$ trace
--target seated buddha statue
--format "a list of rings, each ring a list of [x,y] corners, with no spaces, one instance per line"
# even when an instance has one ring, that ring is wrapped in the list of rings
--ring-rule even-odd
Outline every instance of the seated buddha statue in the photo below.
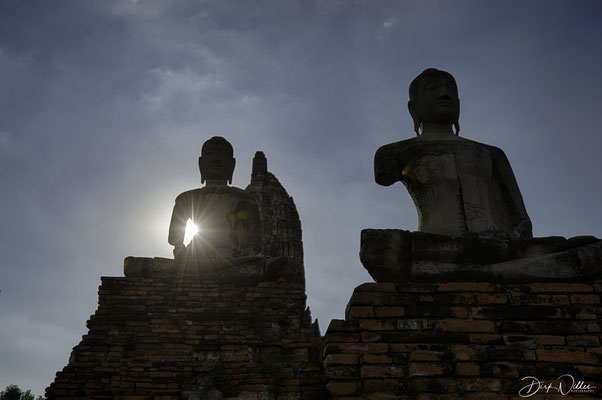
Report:
[[[170,223],[168,241],[174,248],[175,260],[219,263],[223,262],[231,264],[234,259],[257,255],[261,252],[261,229],[259,213],[254,197],[240,188],[230,186],[235,166],[232,145],[222,137],[214,137],[204,142],[198,162],[201,176],[201,183],[206,183],[204,187],[187,191],[177,196]],[[192,224],[197,228],[189,243],[185,244],[186,227]]]
[[[532,237],[532,228],[513,172],[503,151],[499,148],[459,137],[459,115],[460,105],[457,86],[453,75],[433,68],[425,70],[410,85],[410,98],[408,105],[417,137],[382,146],[376,153],[374,163],[376,183],[387,186],[399,181],[403,183],[412,197],[418,213],[418,231],[454,236],[467,232],[487,232],[494,235],[518,238]]]
[[[592,236],[581,236],[569,239],[561,237],[532,238],[532,225],[511,167],[503,151],[499,148],[460,137],[459,120],[460,104],[456,82],[452,74],[431,68],[422,72],[410,84],[408,105],[417,137],[385,145],[377,150],[374,160],[375,179],[378,184],[388,186],[400,181],[407,189],[415,205],[418,216],[418,231],[367,229],[362,230],[360,257],[363,265],[376,281],[444,281],[463,280],[503,282],[556,281],[575,281],[602,277],[602,241]]]

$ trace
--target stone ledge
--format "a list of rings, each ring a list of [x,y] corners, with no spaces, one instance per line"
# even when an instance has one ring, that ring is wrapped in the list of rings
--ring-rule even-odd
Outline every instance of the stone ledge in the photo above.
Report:
[[[568,239],[561,237],[544,237],[529,239],[497,239],[473,234],[456,237],[392,229],[364,229],[361,233],[360,260],[376,282],[501,282],[506,283],[545,282],[586,282],[602,278],[602,241],[592,236],[580,236]]]
[[[290,282],[298,281],[298,268],[289,256],[272,257],[250,256],[233,259],[197,261],[180,262],[173,259],[161,258],[137,257],[129,256],[124,259],[124,273],[125,277],[148,278],[167,278],[172,277],[180,279],[185,278],[216,280],[218,282],[226,282],[237,283],[241,285],[253,285],[259,282],[265,282],[282,280]]]

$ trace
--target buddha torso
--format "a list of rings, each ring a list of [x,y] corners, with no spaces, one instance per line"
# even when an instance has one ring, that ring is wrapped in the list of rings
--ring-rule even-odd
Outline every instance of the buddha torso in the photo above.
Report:
[[[501,229],[500,223],[492,213],[491,208],[490,188],[492,183],[494,158],[492,152],[496,148],[458,137],[448,140],[426,140],[419,137],[383,146],[377,152],[375,158],[375,172],[377,183],[388,185],[400,180],[405,185],[413,200],[417,210],[419,223],[418,230],[424,232],[451,235],[457,235],[467,231],[472,232]]]
[[[256,203],[253,197],[241,189],[224,185],[220,185],[191,190],[179,195],[176,199],[170,229],[169,242],[174,245],[183,239],[186,222],[189,218],[198,226],[199,230],[186,249],[187,256],[202,259],[231,258],[240,257],[259,253],[261,249],[261,233],[259,213]]]

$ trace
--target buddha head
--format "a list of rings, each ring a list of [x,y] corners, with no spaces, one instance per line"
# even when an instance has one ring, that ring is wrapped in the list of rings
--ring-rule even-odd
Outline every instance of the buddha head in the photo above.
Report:
[[[408,108],[414,122],[414,129],[417,135],[420,135],[420,130],[425,123],[454,126],[457,136],[459,132],[459,115],[460,107],[457,86],[454,78],[450,73],[432,68],[425,70],[412,81],[409,88],[409,97]]]
[[[207,183],[207,185],[227,185],[227,183],[232,183],[232,178],[235,165],[235,159],[233,156],[233,147],[224,137],[215,136],[205,142],[202,147],[201,154],[198,160],[201,177],[201,183]]]

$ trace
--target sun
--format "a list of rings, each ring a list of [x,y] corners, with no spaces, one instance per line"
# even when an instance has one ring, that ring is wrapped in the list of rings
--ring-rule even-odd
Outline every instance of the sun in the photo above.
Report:
[[[199,228],[189,217],[186,224],[184,239],[183,238],[183,243],[186,247],[191,242],[193,238],[199,231]]]

